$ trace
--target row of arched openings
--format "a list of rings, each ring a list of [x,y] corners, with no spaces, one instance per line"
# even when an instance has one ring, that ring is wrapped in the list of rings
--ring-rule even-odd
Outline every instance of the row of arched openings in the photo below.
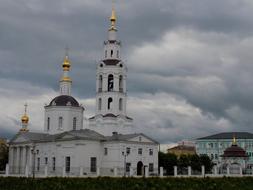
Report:
[[[114,98],[109,97],[107,101],[107,109],[110,110],[112,109],[113,99]],[[121,97],[119,100],[119,110],[122,111],[123,109],[123,100]],[[101,110],[102,108],[102,98],[99,98],[98,105],[98,109]]]
[[[112,58],[114,54],[114,51],[112,49],[110,52],[110,57]],[[105,50],[105,58],[108,58],[108,52],[109,51]],[[116,53],[116,57],[119,58],[119,50],[117,50]]]
[[[109,92],[113,91],[114,87],[114,77],[111,73],[109,76],[108,74],[108,80],[107,89]],[[119,91],[122,92],[123,92],[123,78],[121,74],[119,77]],[[99,85],[98,87],[100,92],[102,91],[103,79],[102,75],[100,75],[99,78]]]

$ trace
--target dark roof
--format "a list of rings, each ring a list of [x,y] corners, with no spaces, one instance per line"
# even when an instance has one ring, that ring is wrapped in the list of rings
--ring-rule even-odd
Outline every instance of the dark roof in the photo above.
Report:
[[[242,157],[240,158],[244,157],[244,158],[248,157],[245,150],[237,145],[235,144],[233,144],[233,145],[229,147],[225,150],[223,155],[221,157],[227,158],[232,157]]]
[[[111,113],[107,113],[109,114],[103,115],[103,117],[117,117],[117,116]]]
[[[117,65],[120,61],[121,60],[111,59],[106,59],[108,60],[103,60],[103,63],[106,65]]]
[[[102,135],[92,130],[86,129],[83,129],[79,130],[74,130],[52,135],[43,133],[35,133],[29,132],[23,133],[19,133],[10,141],[10,145],[18,136],[23,136],[26,140],[26,142],[40,142],[57,141],[68,140],[79,139],[98,140],[106,140],[106,138]],[[69,137],[65,139],[63,138],[65,135],[69,135]]]
[[[233,139],[234,135],[236,138],[237,139],[253,139],[253,135],[252,133],[244,132],[228,132],[226,133],[221,133],[213,135],[200,138],[196,139],[198,140],[211,139]]]
[[[56,97],[50,102],[49,106],[68,106],[79,107],[79,104],[77,100],[71,96],[65,95],[61,95]]]
[[[116,118],[122,115],[115,115],[111,113],[109,113],[105,115],[100,115],[105,118],[110,117]],[[129,120],[134,120],[132,118],[128,116],[124,116],[125,118]],[[88,119],[95,119],[96,116],[93,116]]]
[[[106,137],[100,134],[95,131],[88,129],[80,129],[82,130],[77,130],[67,131],[59,134],[49,135],[51,134],[41,133],[35,133],[31,132],[21,133],[16,134],[9,144],[16,144],[14,141],[20,136],[24,137],[25,141],[22,142],[25,143],[29,143],[33,142],[37,143],[44,142],[53,142],[62,141],[81,140],[85,140],[106,141],[127,141],[132,138],[139,136],[143,136],[157,144],[159,144],[159,143],[141,133],[139,134],[126,134],[128,135],[116,134],[116,133],[111,136]]]

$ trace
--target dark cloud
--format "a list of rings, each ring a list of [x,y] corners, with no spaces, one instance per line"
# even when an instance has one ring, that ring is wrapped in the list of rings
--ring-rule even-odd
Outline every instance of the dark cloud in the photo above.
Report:
[[[138,130],[145,132],[162,142],[169,142],[187,138],[192,138],[221,131],[247,131],[251,132],[253,107],[252,97],[253,93],[252,78],[253,66],[252,62],[253,36],[252,10],[253,4],[250,0],[233,1],[229,0],[182,0],[178,1],[170,0],[137,0],[117,2],[116,8],[119,20],[117,24],[120,38],[123,43],[123,58],[129,68],[128,82],[129,102],[129,115],[134,116]],[[32,111],[36,130],[43,125],[43,106],[45,102],[49,102],[58,90],[58,81],[61,75],[61,63],[63,59],[65,46],[69,45],[72,64],[73,92],[75,96],[88,105],[87,115],[92,115],[95,92],[95,74],[96,62],[100,59],[102,54],[103,42],[106,38],[111,6],[111,1],[95,0],[71,0],[54,1],[44,0],[35,1],[31,0],[8,1],[0,0],[0,67],[0,101],[1,105],[11,104],[10,108],[5,111],[0,118],[3,122],[0,128],[3,135],[18,129],[18,124],[7,118],[18,118],[23,102],[28,100],[34,107]],[[14,104],[21,105],[17,111]]]

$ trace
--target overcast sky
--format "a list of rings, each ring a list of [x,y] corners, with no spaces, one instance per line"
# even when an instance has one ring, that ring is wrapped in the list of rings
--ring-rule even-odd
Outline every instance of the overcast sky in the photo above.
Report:
[[[167,143],[176,142],[183,139],[193,139],[225,131],[244,131],[253,132],[253,0],[117,0],[116,5],[118,19],[117,26],[119,32],[118,36],[122,42],[123,59],[128,67],[128,100],[127,111],[129,116],[134,118],[135,129],[152,137],[161,143]],[[44,113],[43,106],[58,94],[58,84],[61,74],[61,66],[66,45],[70,48],[70,58],[72,62],[71,76],[73,80],[73,95],[86,109],[84,117],[88,118],[94,114],[95,100],[95,73],[96,63],[102,56],[103,42],[107,37],[107,32],[111,10],[111,0],[0,0],[0,132],[0,136],[10,137],[20,129],[20,118],[23,112],[25,101],[29,104],[28,112],[30,117],[30,131],[38,131],[43,129]]]

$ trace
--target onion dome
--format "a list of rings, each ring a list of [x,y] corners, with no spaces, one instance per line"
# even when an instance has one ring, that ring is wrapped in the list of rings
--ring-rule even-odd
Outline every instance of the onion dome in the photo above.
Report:
[[[237,157],[242,158],[246,158],[248,157],[245,150],[237,145],[235,136],[233,139],[233,141],[232,146],[231,146],[226,149],[225,150],[223,155],[221,156],[224,158],[237,158],[235,157],[239,158]]]
[[[65,95],[61,95],[56,97],[50,102],[49,106],[68,106],[79,107],[79,104],[77,100],[71,96]]]
[[[27,106],[29,105],[25,104],[24,107],[25,105],[25,112],[23,116],[21,117],[22,127],[20,130],[20,132],[28,132],[29,131],[27,127],[29,122],[29,118],[27,114]]]
[[[63,64],[62,66],[64,71],[69,71],[71,66],[71,63],[68,57],[68,55],[66,55],[64,59]]]
[[[21,118],[21,122],[27,124],[28,124],[29,120],[29,117],[27,115],[23,115]]]
[[[23,124],[28,124],[29,120],[29,117],[27,115],[27,106],[29,105],[25,104],[24,107],[25,105],[25,113],[24,114],[21,118],[22,125]]]

